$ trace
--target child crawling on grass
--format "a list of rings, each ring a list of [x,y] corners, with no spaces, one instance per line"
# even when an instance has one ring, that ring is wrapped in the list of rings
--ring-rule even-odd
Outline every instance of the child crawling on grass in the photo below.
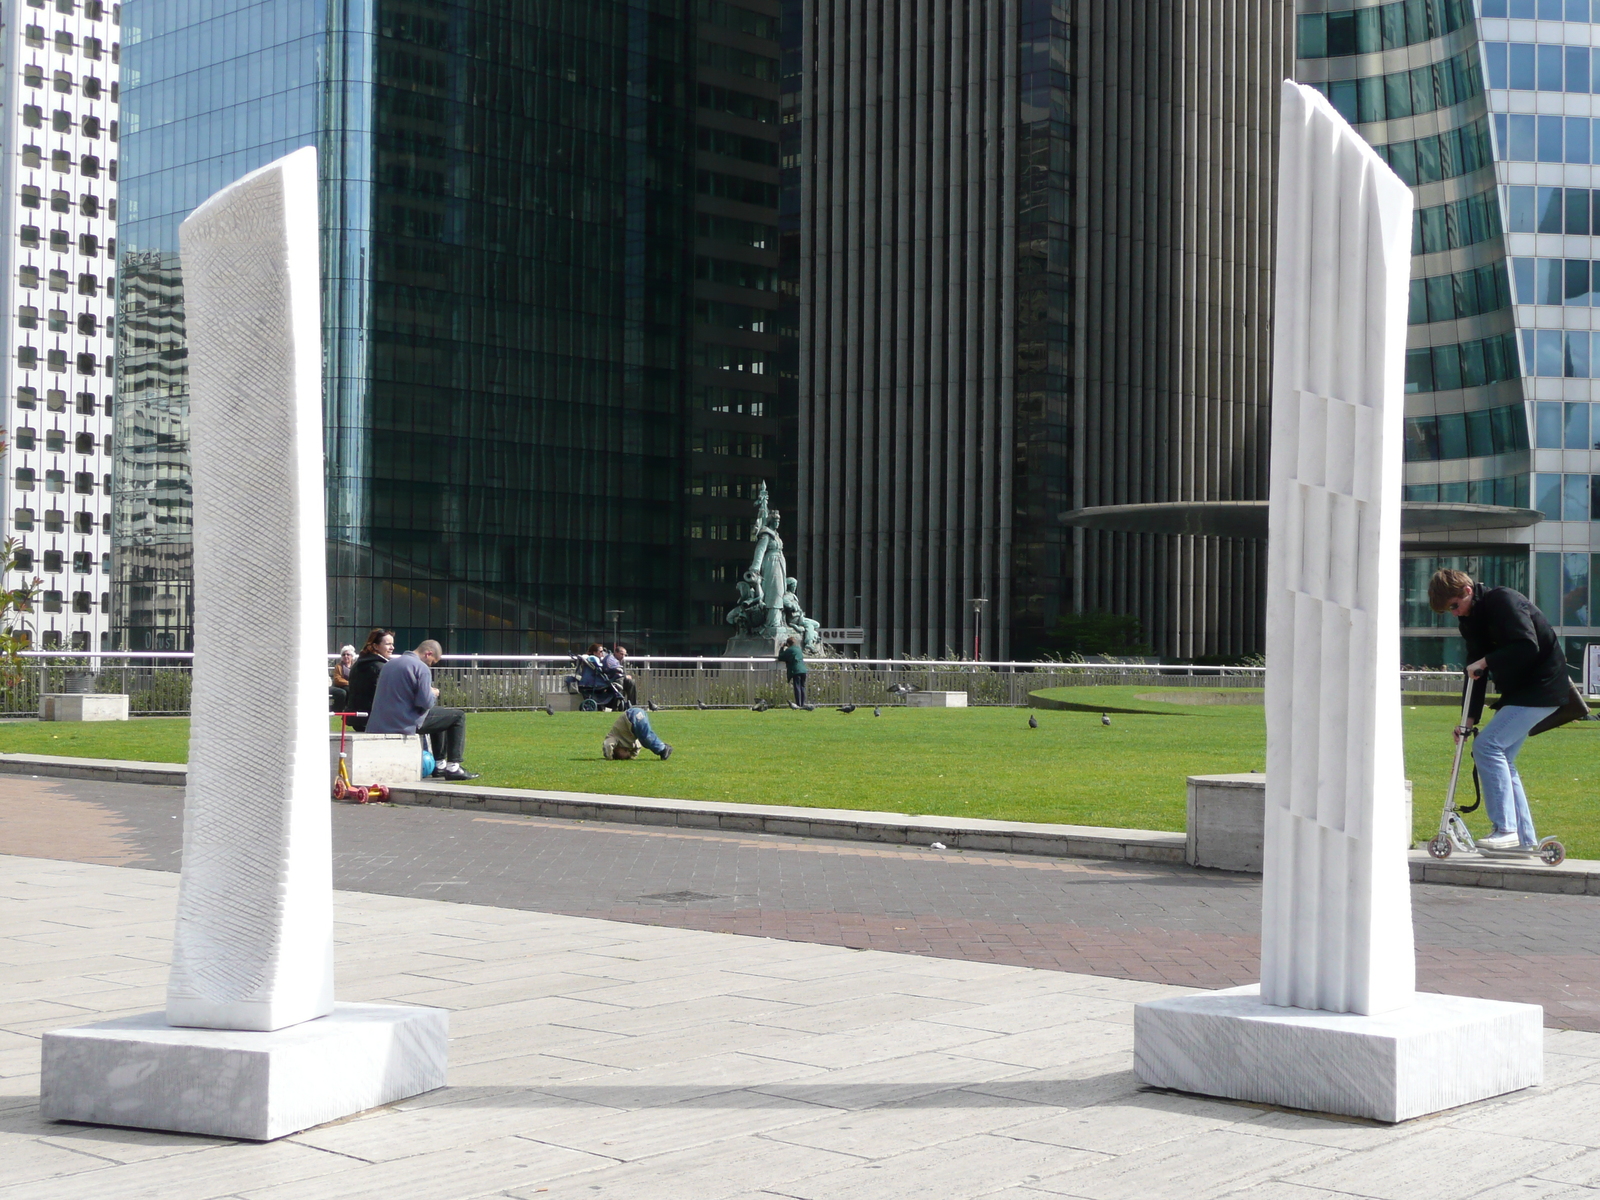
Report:
[[[602,749],[603,757],[608,760],[636,758],[641,743],[664,760],[669,758],[673,749],[671,745],[663,742],[652,729],[647,711],[640,706],[632,706],[620,715],[604,739]]]

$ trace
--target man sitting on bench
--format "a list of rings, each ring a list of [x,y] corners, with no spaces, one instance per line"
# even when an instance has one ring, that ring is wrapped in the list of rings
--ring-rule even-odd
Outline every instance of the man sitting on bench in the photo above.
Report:
[[[437,706],[438,690],[431,684],[431,666],[442,659],[442,648],[436,640],[421,641],[416,650],[391,658],[381,670],[366,727],[368,733],[422,734],[431,736],[436,764],[432,779],[455,782],[480,778],[462,768],[465,738],[465,712],[460,709]]]

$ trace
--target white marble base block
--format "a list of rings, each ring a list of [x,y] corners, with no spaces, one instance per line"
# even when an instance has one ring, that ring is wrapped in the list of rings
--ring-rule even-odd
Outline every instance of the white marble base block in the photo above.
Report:
[[[968,694],[964,691],[920,691],[905,694],[905,704],[909,707],[968,707]]]
[[[346,732],[342,739],[350,783],[357,786],[413,784],[421,780],[422,748],[421,736],[413,734],[375,734]],[[333,732],[329,735],[330,783],[337,778],[342,735]]]
[[[1135,1007],[1135,1073],[1150,1086],[1287,1107],[1397,1122],[1536,1085],[1544,1079],[1541,1006],[1417,992],[1413,1004],[1371,1016],[1268,1005],[1260,999],[1258,984],[1245,987],[1141,1003]]]
[[[39,717],[40,721],[129,721],[129,697],[125,694],[96,693],[90,694],[47,694],[40,696]]]
[[[448,1012],[432,1007],[340,1003],[326,1016],[271,1032],[200,1029],[168,1026],[164,1014],[156,1012],[43,1034],[43,1118],[265,1141],[444,1086],[446,1080]]]

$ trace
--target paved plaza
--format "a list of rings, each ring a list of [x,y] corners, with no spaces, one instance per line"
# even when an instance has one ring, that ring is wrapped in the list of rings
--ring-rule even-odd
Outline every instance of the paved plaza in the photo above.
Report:
[[[1392,1127],[1144,1090],[1131,1072],[1132,1003],[1184,990],[1162,979],[1185,971],[1210,987],[1254,963],[1256,881],[1172,868],[1039,860],[497,817],[446,810],[335,807],[339,998],[430,1003],[453,1011],[449,1088],[266,1145],[42,1122],[38,1116],[38,1038],[45,1030],[162,1007],[176,894],[177,798],[172,789],[9,778],[0,783],[0,1013],[0,1200],[275,1200],[617,1197],[632,1200],[833,1200],[837,1198],[1258,1197],[1291,1200],[1337,1197],[1600,1197],[1600,1032],[1550,1029],[1544,1087]],[[1425,963],[1469,962],[1457,978],[1514,998],[1557,986],[1534,965],[1560,957],[1578,987],[1597,980],[1593,899],[1417,886],[1418,930]]]

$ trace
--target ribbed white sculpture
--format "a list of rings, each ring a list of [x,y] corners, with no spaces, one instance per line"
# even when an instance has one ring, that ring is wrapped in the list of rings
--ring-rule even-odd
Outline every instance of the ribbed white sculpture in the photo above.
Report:
[[[447,1050],[447,1014],[435,1008],[334,1003],[330,788],[327,766],[327,688],[317,161],[309,147],[245,176],[202,204],[180,227],[187,334],[194,513],[195,645],[190,756],[178,912],[166,1011],[44,1035],[41,1111],[49,1118],[266,1140],[444,1085]]]
[[[1301,85],[1284,86],[1280,140],[1266,623],[1267,760],[1261,993],[1272,1004],[1369,1014],[1410,1004],[1415,983],[1408,864],[1399,849],[1407,843],[1399,671],[1399,554],[1404,376],[1413,202],[1410,190],[1318,93]]]
[[[271,1031],[333,1011],[332,869],[327,774],[326,588],[316,151],[308,148],[244,177],[207,200],[180,227],[188,354],[195,594],[195,651],[182,879],[166,1014],[171,1025]]]
[[[1281,107],[1267,599],[1267,766],[1261,985],[1138,1005],[1135,1014],[1135,1070],[1155,1086],[1395,1121],[1525,1087],[1542,1079],[1542,1009],[1532,1006],[1415,993],[1399,676],[1399,534],[1404,361],[1413,202],[1405,185],[1317,91],[1285,81]]]

